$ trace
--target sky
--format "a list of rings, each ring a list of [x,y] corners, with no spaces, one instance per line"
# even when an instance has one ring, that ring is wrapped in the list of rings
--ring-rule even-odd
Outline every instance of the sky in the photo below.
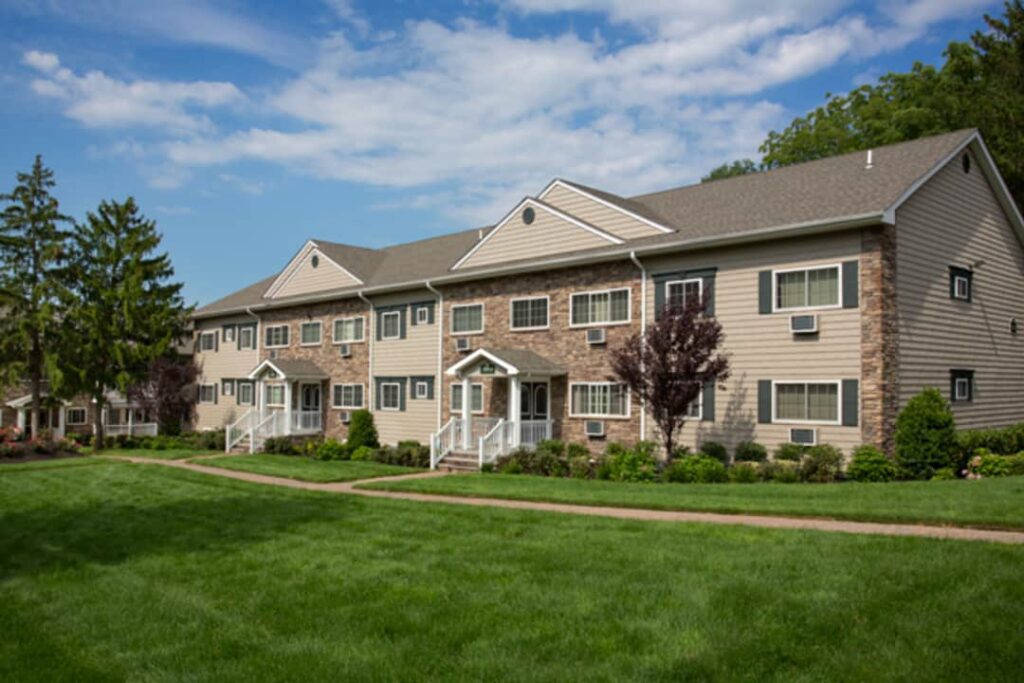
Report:
[[[890,71],[907,71],[916,60],[940,65],[946,45],[984,27],[982,14],[1001,14],[1001,3],[976,0],[489,0],[301,0],[253,2],[226,0],[0,0],[0,191],[8,191],[38,153],[57,176],[56,194],[65,212],[81,220],[103,200],[134,196],[147,217],[156,220],[190,303],[207,303],[280,270],[309,237],[375,248],[496,222],[524,196],[536,194],[554,177],[563,177],[627,196],[689,184],[722,162],[758,156],[763,137],[823,102],[826,93],[841,93]]]

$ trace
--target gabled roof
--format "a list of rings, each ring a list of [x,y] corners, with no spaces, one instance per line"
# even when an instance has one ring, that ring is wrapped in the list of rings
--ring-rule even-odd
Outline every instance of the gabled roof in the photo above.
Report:
[[[490,361],[501,367],[509,375],[517,375],[543,377],[564,375],[567,371],[565,367],[532,351],[524,349],[494,348],[479,348],[458,362],[449,367],[445,374],[452,375],[458,375],[461,371],[472,367],[482,361]]]
[[[543,199],[551,189],[561,184],[582,194],[637,218],[659,231],[666,233],[674,232],[673,228],[669,227],[666,220],[642,203],[572,181],[562,178],[556,178],[540,193],[539,198]]]
[[[278,379],[325,379],[329,377],[316,363],[305,359],[268,359],[263,361],[249,373],[248,379],[259,379],[261,375],[267,371],[273,372]]]

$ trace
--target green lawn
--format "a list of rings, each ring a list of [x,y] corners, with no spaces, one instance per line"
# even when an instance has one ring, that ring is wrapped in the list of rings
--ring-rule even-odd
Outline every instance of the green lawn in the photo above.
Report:
[[[368,483],[360,487],[440,494],[624,507],[822,517],[854,520],[965,525],[1005,528],[1024,528],[1024,476],[973,481],[903,482],[876,484],[636,484],[512,475],[483,474],[394,482]]]
[[[206,459],[197,462],[207,466],[320,483],[339,482],[415,473],[421,470],[411,468],[364,461],[319,461],[303,457],[267,454],[240,455]]]
[[[373,499],[253,485],[175,469],[106,460],[91,466],[4,471],[0,478],[0,630],[0,681],[538,680],[542,681],[811,680],[1014,680],[1024,667],[1024,581],[1024,546],[621,520]]]
[[[120,457],[126,456],[135,457],[142,457],[154,459],[184,459],[198,456],[219,455],[223,455],[223,451],[209,451],[198,449],[167,449],[163,450],[143,449],[106,449],[101,452],[102,455]]]

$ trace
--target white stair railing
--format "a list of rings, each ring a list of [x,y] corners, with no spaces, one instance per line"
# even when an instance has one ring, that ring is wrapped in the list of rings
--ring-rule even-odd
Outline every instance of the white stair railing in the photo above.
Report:
[[[252,408],[244,413],[240,419],[226,428],[225,439],[225,453],[227,453],[244,438],[250,433],[258,415]]]
[[[438,463],[454,450],[455,445],[460,442],[462,433],[461,424],[461,420],[457,418],[451,418],[438,432],[431,435],[430,448],[431,446],[430,463],[430,468],[435,469]]]
[[[250,433],[250,452],[254,454],[265,442],[269,438],[285,435],[286,416],[284,412],[280,411],[273,411],[256,424],[252,429]]]
[[[484,464],[493,462],[507,451],[510,438],[508,426],[512,424],[503,419],[499,419],[490,431],[479,439],[478,454],[479,452],[479,464],[482,469]]]
[[[299,433],[318,432],[322,430],[322,413],[319,411],[301,410],[292,413],[292,433]]]

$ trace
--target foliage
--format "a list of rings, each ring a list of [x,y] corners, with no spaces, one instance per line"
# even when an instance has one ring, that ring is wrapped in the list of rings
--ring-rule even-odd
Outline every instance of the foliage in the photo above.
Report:
[[[21,459],[33,456],[65,456],[79,454],[79,444],[68,438],[56,439],[44,430],[40,435],[40,438],[33,438],[25,440],[8,440],[0,441],[0,459]]]
[[[377,451],[374,447],[364,445],[356,447],[352,450],[351,459],[354,461],[368,461],[375,460]]]
[[[327,461],[346,460],[351,457],[351,449],[346,445],[333,438],[327,438],[317,446],[315,454],[316,459]]]
[[[888,482],[896,479],[898,473],[896,465],[881,450],[869,445],[863,445],[854,449],[851,461],[846,472],[848,478],[860,482]]]
[[[714,441],[705,441],[700,446],[700,452],[717,460],[726,466],[729,462],[729,455],[728,450],[724,444]]]
[[[384,447],[377,449],[374,459],[379,463],[409,467],[425,468],[430,466],[430,448],[414,440],[401,441],[395,448]]]
[[[974,453],[980,449],[985,449],[995,454],[1006,455],[1024,452],[1024,422],[1004,428],[989,429],[965,430],[958,432],[956,437],[958,448],[957,467],[962,470]]]
[[[290,437],[283,436],[281,437],[272,437],[265,440],[263,447],[263,452],[268,454],[291,455],[298,455],[294,442]]]
[[[664,481],[674,483],[716,483],[728,481],[728,476],[725,466],[718,460],[703,454],[696,454],[672,462],[665,469],[662,475]]]
[[[927,388],[909,401],[897,418],[895,428],[895,460],[905,477],[919,479],[930,479],[935,470],[956,465],[957,446],[955,422],[948,403],[941,393],[935,388]]]
[[[835,447],[828,444],[818,444],[807,449],[800,463],[800,476],[803,481],[821,483],[826,483],[836,481],[840,475],[843,461],[843,456],[841,451]]]
[[[931,481],[949,481],[957,479],[956,470],[952,467],[946,467],[936,470],[931,479]]]
[[[596,462],[588,453],[584,455],[574,455],[568,458],[569,476],[575,479],[593,479],[596,475]]]
[[[758,442],[750,441],[742,441],[736,447],[734,457],[736,461],[765,462],[768,457],[768,451],[766,447]]]
[[[183,426],[191,422],[195,414],[196,395],[195,384],[198,374],[198,366],[193,362],[178,357],[176,353],[170,353],[155,359],[151,362],[142,381],[131,386],[128,391],[128,396],[142,408],[155,416],[162,434],[176,435],[180,433]]]
[[[1010,456],[995,455],[984,449],[979,449],[967,464],[966,473],[967,477],[971,479],[994,477],[1017,476],[1024,475],[1024,453]]]
[[[808,447],[799,444],[791,443],[780,443],[777,447],[774,453],[774,459],[778,461],[784,461],[799,462]]]
[[[377,448],[380,446],[378,434],[372,413],[367,409],[352,411],[348,431],[347,443],[354,450],[363,447]]]
[[[727,178],[745,175],[757,172],[761,170],[760,165],[749,159],[742,159],[731,162],[724,163],[717,167],[701,178],[701,183]]]
[[[539,442],[534,450],[522,447],[498,459],[496,469],[502,473],[560,477],[569,475],[569,463],[565,456],[565,445],[562,441],[549,440]]]
[[[760,473],[762,480],[767,482],[784,483],[796,483],[800,481],[799,466],[798,462],[790,460],[776,459],[777,460],[767,461],[761,464]]]
[[[755,483],[761,480],[758,462],[748,461],[737,461],[727,470],[728,480],[732,483]]]
[[[634,334],[611,353],[612,369],[617,379],[628,387],[633,400],[643,402],[661,433],[666,456],[670,461],[673,456],[676,436],[685,423],[688,407],[699,398],[703,387],[721,383],[729,377],[729,362],[726,356],[718,352],[723,336],[721,325],[714,317],[705,314],[705,302],[693,297],[686,301],[664,308],[655,322],[647,326],[643,334]]]
[[[651,482],[657,480],[658,472],[658,463],[654,456],[655,445],[650,442],[638,442],[633,448],[627,449],[618,444],[609,444],[600,471],[601,476],[612,481],[627,482]]]

